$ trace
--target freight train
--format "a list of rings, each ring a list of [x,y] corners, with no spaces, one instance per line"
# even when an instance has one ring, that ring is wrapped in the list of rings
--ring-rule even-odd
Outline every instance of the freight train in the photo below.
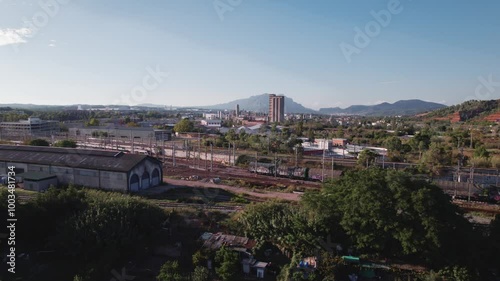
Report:
[[[275,176],[297,179],[308,180],[321,180],[320,178],[312,177],[309,173],[310,169],[306,167],[292,167],[284,165],[279,165],[277,168],[274,164],[259,162],[253,162],[249,164],[249,171],[255,173],[264,175]]]

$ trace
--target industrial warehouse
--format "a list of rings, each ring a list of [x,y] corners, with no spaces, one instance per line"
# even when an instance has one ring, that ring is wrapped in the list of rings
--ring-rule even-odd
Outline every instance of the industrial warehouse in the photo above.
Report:
[[[46,190],[49,185],[55,185],[60,184],[64,185],[71,184],[122,192],[133,192],[159,185],[162,181],[163,174],[161,162],[147,155],[128,154],[121,152],[65,148],[42,147],[36,146],[18,146],[0,145],[0,175],[5,175],[9,166],[15,166],[16,177],[26,178],[25,188],[38,191]],[[58,178],[54,182],[54,176]]]

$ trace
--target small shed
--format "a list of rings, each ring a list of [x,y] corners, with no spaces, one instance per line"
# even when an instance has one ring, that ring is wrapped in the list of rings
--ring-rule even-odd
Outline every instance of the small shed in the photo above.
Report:
[[[47,190],[51,186],[57,186],[58,184],[57,176],[55,175],[42,172],[27,172],[17,175],[22,178],[24,183],[24,189],[34,191],[38,191],[38,192]]]
[[[265,272],[266,268],[268,265],[268,263],[258,261],[252,258],[242,259],[243,272],[247,275],[252,275],[256,277],[261,279],[265,278]]]

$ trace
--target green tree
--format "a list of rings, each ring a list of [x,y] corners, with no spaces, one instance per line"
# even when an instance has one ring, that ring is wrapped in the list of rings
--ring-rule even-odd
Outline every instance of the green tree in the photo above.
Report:
[[[467,268],[458,266],[455,266],[451,267],[447,267],[439,271],[438,273],[444,280],[463,281],[470,281],[475,280],[474,276],[471,273]]]
[[[205,265],[207,260],[206,256],[205,256],[201,250],[197,250],[192,256],[192,262],[194,266],[196,266]]]
[[[401,139],[395,136],[393,136],[388,138],[387,138],[384,143],[386,148],[390,151],[388,152],[395,153],[400,152],[402,149],[402,144]]]
[[[75,275],[73,279],[73,281],[85,281],[84,277],[83,277],[80,275]]]
[[[445,166],[450,164],[451,158],[451,151],[446,150],[446,149],[442,144],[432,143],[427,151],[423,155],[420,163],[433,174],[440,174],[441,169]]]
[[[180,133],[188,132],[192,132],[194,129],[194,123],[188,119],[186,118],[181,120],[174,126],[174,131]]]
[[[196,266],[192,275],[192,281],[209,281],[210,279],[210,274],[209,270],[205,267],[201,266]]]
[[[167,261],[161,266],[160,271],[157,277],[157,281],[181,281],[185,278],[182,277],[178,261]]]
[[[225,140],[230,143],[231,143],[238,139],[238,136],[233,128],[229,129],[227,133],[225,135]]]
[[[247,206],[244,212],[238,217],[238,221],[242,229],[246,235],[262,242],[268,241],[275,245],[284,252],[306,251],[315,247],[317,233],[313,231],[316,227],[314,220],[308,220],[307,215],[295,206],[289,204],[285,204],[274,202],[267,202],[259,204]]]
[[[63,147],[76,148],[77,146],[77,145],[76,141],[72,140],[62,140],[55,143],[54,146],[59,147]]]
[[[486,242],[486,247],[488,254],[488,259],[484,259],[495,269],[500,272],[500,264],[497,262],[498,254],[500,251],[500,214],[497,214],[493,220],[490,225],[490,233],[488,238]]]
[[[477,146],[474,151],[474,157],[484,158],[488,158],[490,155],[488,151],[485,147],[484,145],[479,145],[481,146]]]
[[[371,168],[371,169],[348,172],[345,176],[335,182],[326,184],[320,193],[306,193],[305,200],[306,208],[314,212],[322,212],[319,216],[332,220],[333,225],[338,220],[342,228],[357,249],[366,253],[375,253],[387,256],[412,257],[437,265],[447,262],[460,264],[468,262],[473,248],[473,238],[472,226],[462,217],[458,208],[450,202],[449,197],[438,187],[424,181],[413,180],[411,175],[400,171]]]
[[[50,144],[47,140],[41,139],[35,139],[31,140],[28,144],[28,145],[35,146],[50,146]]]
[[[369,149],[365,149],[359,153],[357,162],[358,166],[364,167],[371,166],[375,161],[378,155],[377,153]]]
[[[307,136],[310,141],[314,141],[315,136],[314,131],[310,126],[307,132]]]
[[[302,136],[304,128],[303,130],[303,120],[300,120],[296,125],[294,129],[296,135],[300,137],[301,136]]]
[[[99,120],[95,118],[91,118],[85,125],[88,126],[99,126],[100,124]]]
[[[127,122],[126,125],[128,127],[140,127],[138,126],[140,125],[135,122]]]
[[[218,250],[216,254],[215,259],[218,265],[215,270],[218,276],[224,281],[238,281],[239,263],[238,254],[230,249],[224,246]]]

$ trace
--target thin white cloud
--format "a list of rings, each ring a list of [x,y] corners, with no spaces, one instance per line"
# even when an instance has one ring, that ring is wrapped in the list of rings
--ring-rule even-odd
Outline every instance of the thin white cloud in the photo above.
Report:
[[[17,44],[26,43],[26,37],[30,36],[32,32],[29,28],[20,28],[16,29],[8,28],[3,28],[5,29],[0,29],[0,46],[4,46],[13,44]]]

